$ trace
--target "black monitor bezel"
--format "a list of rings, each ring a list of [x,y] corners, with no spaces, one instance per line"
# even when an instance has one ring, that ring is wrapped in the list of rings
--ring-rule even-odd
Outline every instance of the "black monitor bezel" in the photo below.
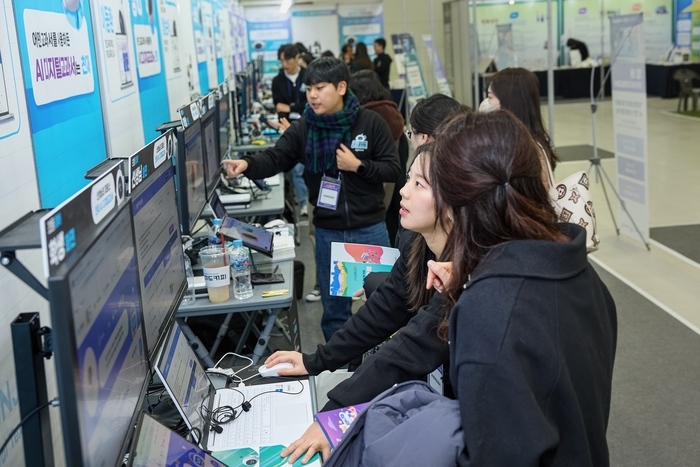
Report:
[[[221,92],[219,99],[216,100],[216,109],[217,113],[216,120],[219,131],[218,135],[219,139],[219,146],[218,150],[219,154],[219,161],[223,160],[229,152],[232,132],[231,125],[231,107],[230,94]],[[226,125],[228,140],[225,145],[226,149],[222,155],[221,129],[225,127],[223,126]],[[226,115],[226,121],[222,123],[221,115],[222,117],[222,110],[220,106],[223,101],[226,105],[225,113]]]
[[[165,319],[161,325],[158,332],[158,337],[152,348],[147,339],[146,330],[144,325],[144,340],[149,354],[148,358],[151,368],[152,368],[156,361],[164,340],[166,331],[173,321],[186,292],[188,287],[186,274],[183,281],[175,294]],[[130,198],[132,200],[139,196],[146,188],[152,184],[152,180],[156,180],[165,170],[170,169],[174,171],[174,167],[169,162],[171,161],[167,161],[159,166],[154,173],[149,176],[149,182],[138,185],[132,192]],[[176,197],[175,201],[178,218],[178,223],[181,225],[180,213],[177,205],[177,188],[174,185]],[[137,266],[139,262],[138,249],[138,243],[135,243]],[[135,236],[135,225],[133,222],[133,206],[132,208],[132,230]],[[174,172],[172,182],[173,186],[176,175]],[[140,290],[140,297],[143,304],[143,295]],[[141,285],[141,278],[139,273],[139,289]],[[181,237],[177,236],[180,238],[180,246],[182,247]],[[145,313],[143,309],[141,314]]]
[[[206,113],[200,118],[202,146],[204,165],[205,189],[205,195],[207,200],[209,200],[216,189],[220,181],[219,173],[217,170],[217,176],[210,181],[209,178],[209,161],[210,155],[206,145],[205,126],[212,121],[215,129],[214,134],[216,154],[213,156],[217,158],[217,168],[220,164],[221,160],[219,157],[219,139],[218,110],[215,104],[212,108],[208,108]]]
[[[78,467],[86,465],[83,453],[78,413],[77,388],[75,384],[75,374],[78,370],[78,361],[69,278],[71,273],[80,262],[79,258],[59,270],[57,275],[48,278],[49,298],[55,356],[56,376],[59,398],[66,460],[68,465]],[[144,381],[124,439],[119,454],[115,460],[115,467],[121,466],[134,434],[136,420],[140,413],[147,388],[151,378],[152,368],[149,361],[149,369],[144,376]],[[136,261],[136,240],[134,235],[131,199],[129,198],[116,209],[99,233],[92,238],[85,251],[93,247],[112,226],[125,209],[129,210],[128,217],[131,224],[130,232],[134,249],[134,257]],[[143,309],[140,288],[138,294],[142,322],[143,324]],[[142,338],[146,341],[142,326]],[[136,276],[140,277],[137,269]]]
[[[186,158],[186,136],[191,132],[199,132],[199,137],[202,138],[201,133],[201,123],[199,118],[189,126],[183,130],[178,132],[178,149],[176,163],[177,188],[178,204],[180,208],[180,218],[181,234],[191,236],[193,229],[203,210],[207,203],[206,196],[206,187],[205,190],[205,200],[201,207],[198,208],[198,213],[194,218],[190,224],[189,208],[186,191],[187,183]],[[201,168],[204,177],[204,167]],[[203,140],[201,145],[204,146]],[[202,151],[206,151],[203,147]]]

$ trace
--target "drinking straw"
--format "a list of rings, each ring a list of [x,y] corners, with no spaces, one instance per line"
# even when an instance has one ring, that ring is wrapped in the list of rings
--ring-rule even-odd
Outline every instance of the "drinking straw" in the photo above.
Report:
[[[226,256],[226,250],[224,234],[220,232],[219,234],[221,239],[222,248],[224,259],[224,266],[228,265],[227,264]]]

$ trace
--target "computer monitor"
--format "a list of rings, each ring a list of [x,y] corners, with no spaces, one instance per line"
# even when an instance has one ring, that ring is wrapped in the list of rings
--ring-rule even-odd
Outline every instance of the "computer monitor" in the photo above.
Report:
[[[218,112],[219,140],[219,160],[223,160],[226,156],[229,150],[231,127],[229,96],[226,84],[222,83],[219,87],[219,98],[217,102]]]
[[[42,219],[42,247],[45,253],[45,268],[49,274],[49,293],[62,425],[67,466],[121,466],[149,379],[149,367],[143,333],[143,321],[130,201],[114,190],[114,178],[111,171]],[[63,255],[56,256],[56,242],[71,246]]]
[[[190,235],[194,231],[194,227],[207,201],[204,168],[204,146],[201,133],[201,122],[198,112],[198,103],[193,103],[180,110],[182,111],[194,106],[196,114],[189,114],[188,123],[182,133],[182,144],[178,144],[178,152],[176,157],[177,193],[182,235]]]
[[[205,178],[206,198],[209,199],[219,183],[220,177],[220,166],[221,160],[219,154],[219,133],[217,121],[218,115],[215,93],[211,93],[202,99],[202,104],[203,114],[201,119],[202,135],[204,142],[204,170]]]
[[[189,428],[197,428],[192,433],[198,443],[203,444],[202,436],[206,434],[201,408],[210,409],[213,402],[212,393],[212,385],[203,367],[198,360],[179,324],[175,321],[169,329],[163,350],[158,359],[154,369],[165,385],[166,389]]]
[[[132,210],[140,288],[144,317],[143,322],[149,359],[153,363],[166,333],[187,289],[183,249],[179,228],[180,222],[177,205],[172,158],[174,147],[175,132],[171,130],[130,157]]]
[[[237,87],[238,109],[238,114],[242,124],[249,115],[250,117],[252,106],[252,78],[251,74],[252,68],[251,64],[249,63],[245,71],[238,74]]]
[[[182,437],[146,413],[142,411],[139,422],[133,448],[130,453],[128,467],[149,467],[153,466],[170,467],[198,466],[207,467],[224,467],[224,464],[218,461],[200,448]],[[248,455],[242,457],[242,465],[255,465],[246,462],[246,457],[250,458],[248,462],[257,461],[257,456]]]

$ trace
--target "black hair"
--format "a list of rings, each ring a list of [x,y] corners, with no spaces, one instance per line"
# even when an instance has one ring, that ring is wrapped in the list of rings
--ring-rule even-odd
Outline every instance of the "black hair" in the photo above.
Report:
[[[374,65],[369,57],[367,47],[363,42],[359,42],[355,48],[355,60],[362,64],[363,69],[367,69],[374,70]]]
[[[311,54],[307,52],[301,54],[301,57],[307,65],[314,61],[315,59],[315,57]]]
[[[388,100],[392,100],[391,96],[388,90],[384,88],[377,74],[372,70],[362,70],[351,75],[350,81],[348,85],[358,99],[361,105],[374,101]]]
[[[305,76],[305,83],[307,86],[322,83],[330,83],[337,87],[340,82],[344,82],[348,83],[350,79],[347,66],[339,59],[328,57],[324,57],[313,61],[308,67]]]
[[[374,43],[378,44],[383,48],[381,49],[386,49],[386,40],[383,38],[379,38],[375,40]]]
[[[454,114],[463,114],[466,112],[459,102],[452,98],[442,94],[433,94],[429,98],[421,100],[417,103],[410,115],[410,124],[415,133],[424,134],[428,136],[435,136],[441,123]]]
[[[289,44],[284,47],[282,51],[283,56],[287,60],[294,58],[298,55],[300,54],[299,50],[297,46],[292,44]]]
[[[321,58],[326,57],[335,57],[334,53],[332,51],[328,50],[325,51],[321,53]]]
[[[277,55],[278,56],[278,60],[282,60],[283,56],[283,52],[285,48],[292,44],[284,44],[279,47]]]
[[[308,49],[307,49],[303,43],[299,42],[298,42],[294,44],[297,48],[299,51],[299,53],[309,53]]]

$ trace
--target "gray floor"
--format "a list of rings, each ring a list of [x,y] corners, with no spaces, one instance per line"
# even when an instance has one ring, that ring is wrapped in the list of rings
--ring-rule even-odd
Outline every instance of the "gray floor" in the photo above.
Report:
[[[654,240],[672,249],[695,262],[700,263],[700,225],[685,225],[679,226],[658,227],[650,229],[650,237]]]
[[[648,467],[665,466],[697,466],[700,458],[700,441],[697,436],[700,407],[697,403],[697,393],[700,383],[700,337],[695,333],[607,272],[597,268],[599,274],[608,287],[616,302],[618,314],[618,341],[613,384],[612,404],[608,435],[612,466]]]
[[[556,154],[560,157],[561,162],[584,161],[593,157],[593,146],[589,145],[577,145],[573,146],[556,146]],[[614,158],[614,154],[612,152],[599,148],[598,151],[598,156],[602,159]]]

